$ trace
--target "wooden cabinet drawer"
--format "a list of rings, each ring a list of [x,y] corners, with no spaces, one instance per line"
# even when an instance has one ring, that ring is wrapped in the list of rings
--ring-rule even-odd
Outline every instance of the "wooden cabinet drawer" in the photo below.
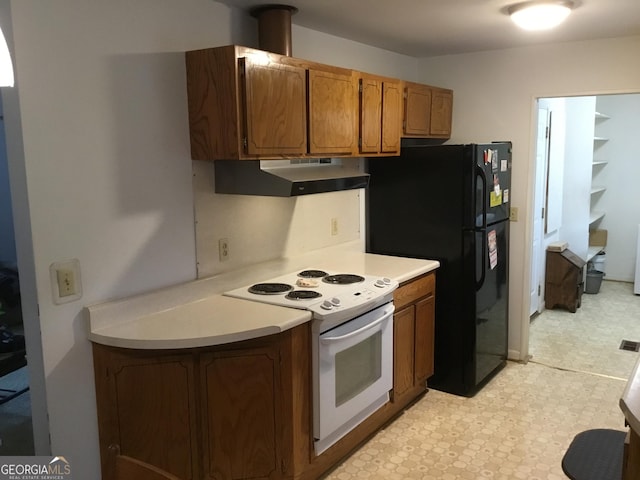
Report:
[[[400,286],[394,293],[394,303],[397,310],[423,297],[430,296],[435,294],[435,273],[429,273],[425,275]]]

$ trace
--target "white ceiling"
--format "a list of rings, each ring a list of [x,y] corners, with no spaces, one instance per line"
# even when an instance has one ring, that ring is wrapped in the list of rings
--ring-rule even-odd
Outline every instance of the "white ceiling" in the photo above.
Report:
[[[514,26],[505,12],[507,7],[521,0],[287,0],[282,2],[300,9],[291,19],[294,24],[366,44],[416,57],[425,57],[514,47],[538,44],[635,35],[640,35],[640,0],[578,0],[571,16],[560,26],[553,31],[539,32],[524,32]],[[218,0],[222,3],[248,10],[254,6],[272,3],[267,1],[251,0]]]

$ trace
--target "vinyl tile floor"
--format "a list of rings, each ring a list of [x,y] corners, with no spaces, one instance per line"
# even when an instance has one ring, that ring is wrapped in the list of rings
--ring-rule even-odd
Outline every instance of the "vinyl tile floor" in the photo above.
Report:
[[[624,430],[624,418],[617,404],[639,353],[619,350],[621,339],[640,341],[640,297],[633,295],[632,284],[605,281],[597,295],[584,295],[581,308],[575,314],[559,310],[546,310],[531,323],[530,353],[533,359],[526,364],[511,362],[471,399],[432,390],[329,474],[326,478],[333,480],[361,479],[501,479],[554,480],[567,478],[561,470],[561,459],[574,436],[581,431],[593,428],[608,428]]]

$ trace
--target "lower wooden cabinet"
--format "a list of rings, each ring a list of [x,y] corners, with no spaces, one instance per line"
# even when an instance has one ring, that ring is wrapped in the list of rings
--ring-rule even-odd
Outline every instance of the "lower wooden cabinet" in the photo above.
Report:
[[[416,391],[426,390],[426,380],[433,375],[434,336],[435,320],[435,274],[430,273],[426,275],[402,285],[396,292],[394,296],[394,302],[396,306],[396,312],[394,316],[394,380],[393,401],[405,403],[409,396],[411,401],[415,397]]]
[[[280,478],[282,466],[281,434],[278,430],[284,422],[281,409],[283,392],[280,387],[280,353],[277,344],[246,350],[236,350],[202,354],[200,361],[200,386],[204,463],[206,470],[204,478],[221,479]]]
[[[292,446],[298,439],[294,431],[309,430],[310,415],[301,404],[309,402],[309,369],[301,350],[308,348],[308,325],[303,325],[282,334],[225,346],[174,351],[122,349],[93,344],[102,472],[102,480],[125,480],[117,466],[123,457],[149,465],[181,480],[196,479],[279,479],[293,476],[295,455]],[[308,462],[309,447],[301,446]],[[307,424],[299,420],[300,411],[307,419]]]

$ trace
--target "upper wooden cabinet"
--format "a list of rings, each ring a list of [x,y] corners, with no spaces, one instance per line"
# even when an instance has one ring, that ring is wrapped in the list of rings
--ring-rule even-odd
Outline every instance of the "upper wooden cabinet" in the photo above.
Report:
[[[432,136],[448,138],[451,136],[452,113],[453,99],[453,92],[450,90],[432,87],[431,114],[430,112],[431,120],[430,131]]]
[[[192,158],[197,160],[275,158],[303,156],[307,151],[307,92],[306,65],[299,60],[258,50],[235,46],[228,46],[187,52],[186,57],[187,85],[191,148]]]
[[[357,85],[354,73],[350,70],[323,65],[294,58],[238,46],[228,46],[187,52],[186,59],[190,136],[192,158],[197,160],[320,157],[329,155],[340,156],[353,156],[357,155]]]
[[[309,101],[309,154],[330,154],[351,156],[357,154],[357,85],[353,71],[340,71],[315,68],[309,68],[308,73]]]
[[[246,154],[251,155],[279,155],[283,154],[304,155],[307,150],[306,93],[306,70],[301,67],[288,65],[256,62],[252,57],[238,58],[243,99],[243,112],[245,116],[245,127],[243,141],[246,145]],[[267,117],[264,112],[269,112]]]
[[[398,154],[400,150],[400,142],[402,126],[402,82],[395,80],[377,78],[363,74],[359,80],[360,84],[360,129],[359,152],[369,155],[378,154]]]
[[[453,92],[449,90],[415,83],[405,82],[404,109],[404,121],[403,136],[410,137],[439,138],[449,138],[451,134],[451,122],[452,114]]]
[[[391,79],[239,46],[225,46],[186,52],[186,64],[191,156],[196,160],[239,159],[272,159],[333,156],[344,157],[367,155],[396,155],[400,152],[400,136],[449,138],[451,129],[452,91],[411,83],[406,84],[403,103],[403,81]],[[404,131],[402,126],[404,104]]]

